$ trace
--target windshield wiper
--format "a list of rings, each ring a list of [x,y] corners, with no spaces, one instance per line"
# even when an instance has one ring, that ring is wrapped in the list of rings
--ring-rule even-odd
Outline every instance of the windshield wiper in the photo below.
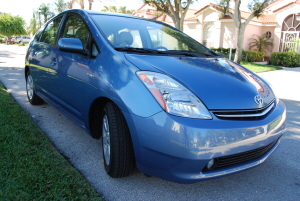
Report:
[[[184,50],[174,50],[160,51],[152,49],[144,48],[125,47],[115,47],[114,49],[118,51],[136,52],[141,53],[148,53],[157,54],[174,55],[181,55],[194,57],[198,57],[201,55],[203,55],[207,57],[216,56],[216,55],[204,53],[197,52]]]
[[[140,48],[128,47],[115,47],[114,49],[118,51],[122,51],[133,52],[145,53],[149,53],[160,54],[161,52],[156,50],[144,48]]]
[[[164,52],[170,54],[183,55],[197,57],[199,57],[199,55],[203,55],[207,57],[215,56],[216,55],[204,53],[191,51],[183,50],[171,50]]]

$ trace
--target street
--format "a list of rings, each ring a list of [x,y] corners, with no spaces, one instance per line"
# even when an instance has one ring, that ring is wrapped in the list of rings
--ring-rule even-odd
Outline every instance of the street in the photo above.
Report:
[[[137,170],[129,177],[117,179],[110,178],[106,173],[103,166],[103,161],[101,147],[101,141],[93,139],[78,126],[66,117],[46,103],[40,106],[33,106],[28,102],[25,89],[24,60],[27,46],[16,46],[0,44],[0,80],[17,102],[32,118],[48,137],[54,145],[84,176],[104,199],[109,200],[294,200],[300,200],[300,97],[299,87],[300,85],[300,68],[286,68],[282,70],[258,74],[271,82],[280,99],[286,104],[287,110],[287,131],[281,139],[281,143],[276,151],[271,155],[269,159],[260,166],[244,172],[221,178],[188,185],[178,184],[166,181],[153,177],[147,177],[142,173]]]

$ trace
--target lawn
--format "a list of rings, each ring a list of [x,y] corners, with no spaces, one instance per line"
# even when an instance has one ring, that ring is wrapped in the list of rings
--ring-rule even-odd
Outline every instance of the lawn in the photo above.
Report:
[[[242,61],[240,64],[250,70],[256,73],[271,71],[276,70],[282,69],[282,67],[267,65],[257,64],[249,62]]]
[[[6,91],[0,82],[0,173],[0,200],[102,200],[99,196],[81,174],[73,167],[69,163],[56,149],[42,132],[30,118],[26,112],[20,107]]]

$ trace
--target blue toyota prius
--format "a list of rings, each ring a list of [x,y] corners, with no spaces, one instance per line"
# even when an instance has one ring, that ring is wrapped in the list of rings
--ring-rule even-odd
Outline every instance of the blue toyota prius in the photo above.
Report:
[[[102,141],[104,167],[108,175],[114,178],[128,176],[136,167],[145,174],[180,183],[191,183],[236,173],[256,166],[264,162],[277,147],[285,130],[286,112],[285,106],[276,96],[270,85],[256,74],[233,62],[215,53],[182,32],[164,23],[126,15],[112,14],[82,10],[68,10],[58,15],[46,23],[35,35],[30,43],[26,57],[25,70],[27,96],[31,104],[36,105],[47,102],[85,129],[91,136]]]

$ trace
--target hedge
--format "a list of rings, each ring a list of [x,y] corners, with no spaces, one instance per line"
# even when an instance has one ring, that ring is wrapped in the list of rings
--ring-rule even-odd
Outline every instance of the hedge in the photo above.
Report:
[[[219,54],[227,58],[229,58],[230,50],[230,48],[225,48],[219,47],[221,48],[210,48],[210,49]],[[234,58],[234,57],[236,50],[235,48],[232,48],[232,58],[230,59]]]
[[[270,64],[278,66],[295,67],[299,67],[300,65],[300,54],[299,54],[296,52],[274,52],[271,54],[270,63]]]
[[[265,52],[261,51],[263,52],[255,51],[257,50],[249,51],[243,50],[242,55],[243,53],[243,57],[242,60],[252,62],[258,62],[263,61],[263,60],[265,56]],[[219,47],[221,48],[210,48],[210,49],[219,54],[227,58],[229,57],[230,49],[231,48],[225,48]],[[236,51],[237,50],[233,48],[232,51],[232,59],[234,56]]]
[[[225,48],[219,47],[221,48],[209,48],[212,50],[217,53],[222,54],[226,54],[226,55],[230,53],[230,48]],[[232,50],[232,54],[235,54],[236,50],[236,49],[233,48]]]
[[[245,60],[245,61],[252,62],[259,62],[264,61],[264,58],[266,53],[264,51],[248,50],[244,50],[243,53]]]

